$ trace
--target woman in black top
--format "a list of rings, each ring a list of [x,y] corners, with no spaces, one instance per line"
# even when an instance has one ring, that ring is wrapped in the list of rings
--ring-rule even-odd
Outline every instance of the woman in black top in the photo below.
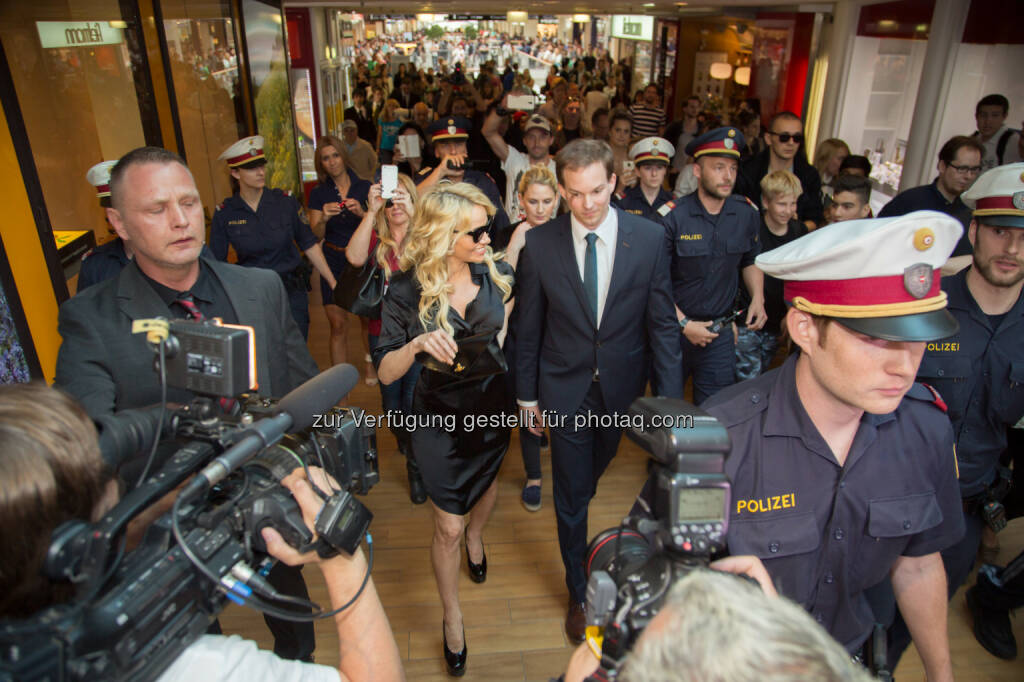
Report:
[[[400,264],[404,271],[392,277],[383,305],[381,334],[374,354],[380,380],[387,385],[401,378],[419,356],[425,366],[414,391],[413,410],[416,421],[410,439],[435,515],[431,557],[443,607],[444,652],[450,675],[464,673],[467,650],[458,596],[459,546],[464,531],[471,579],[478,583],[486,580],[486,562],[481,533],[496,501],[496,477],[509,443],[510,431],[506,417],[512,413],[506,385],[505,365],[498,338],[510,310],[513,279],[511,266],[494,258],[489,245],[488,229],[496,209],[479,189],[466,183],[439,186],[421,198]],[[475,420],[490,418],[486,425]]]

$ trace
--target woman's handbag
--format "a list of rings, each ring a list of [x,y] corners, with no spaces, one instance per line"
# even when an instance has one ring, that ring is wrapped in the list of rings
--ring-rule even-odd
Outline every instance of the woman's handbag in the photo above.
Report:
[[[349,264],[338,279],[333,294],[333,303],[357,315],[373,319],[379,319],[381,315],[381,306],[386,288],[384,272],[375,259],[369,258],[360,269]]]

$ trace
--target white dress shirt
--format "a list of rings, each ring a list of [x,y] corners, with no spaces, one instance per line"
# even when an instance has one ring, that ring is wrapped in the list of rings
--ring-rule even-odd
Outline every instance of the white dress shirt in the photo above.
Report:
[[[590,230],[583,226],[575,217],[571,215],[571,228],[573,245],[581,279],[584,279],[586,245],[587,247],[586,235],[593,231],[598,237],[595,243],[597,255],[597,288],[598,292],[597,311],[597,325],[600,325],[607,296],[614,262],[617,234],[617,212],[610,206],[605,218],[595,230]]]

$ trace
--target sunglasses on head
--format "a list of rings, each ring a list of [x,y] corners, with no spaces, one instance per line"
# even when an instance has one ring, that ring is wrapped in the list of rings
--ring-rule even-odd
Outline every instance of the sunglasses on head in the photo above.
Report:
[[[804,135],[801,133],[792,134],[788,133],[780,133],[770,132],[769,134],[776,136],[780,142],[784,143],[788,143],[791,139],[798,144],[804,142]]]
[[[483,225],[462,233],[470,236],[474,243],[479,243],[485,233],[488,233],[493,221],[493,216],[489,216],[487,222]]]

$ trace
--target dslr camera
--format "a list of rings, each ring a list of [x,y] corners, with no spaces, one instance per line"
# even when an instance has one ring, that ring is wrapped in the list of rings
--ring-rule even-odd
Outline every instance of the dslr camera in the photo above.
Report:
[[[99,521],[72,520],[55,529],[42,569],[48,579],[72,584],[75,597],[22,621],[0,621],[0,680],[154,680],[205,631],[230,600],[282,618],[311,620],[326,616],[317,605],[277,593],[265,578],[275,560],[267,554],[260,530],[271,526],[300,551],[318,551],[324,558],[340,550],[352,554],[366,533],[373,515],[352,493],[366,493],[379,479],[374,429],[363,423],[359,409],[333,407],[358,381],[358,372],[350,365],[335,365],[278,400],[244,393],[252,384],[251,329],[207,322],[148,320],[160,332],[158,368],[168,385],[199,394],[189,405],[173,409],[166,406],[125,411],[99,420],[100,449],[108,466],[136,485]],[[338,482],[340,489],[319,491],[325,502],[316,522],[317,542],[303,520],[298,504],[279,482],[296,467],[320,466]],[[138,547],[126,553],[125,531],[132,520],[181,485],[172,510],[149,525]]]
[[[683,400],[643,397],[630,405],[628,437],[652,455],[652,473],[640,500],[619,528],[610,528],[598,534],[589,544],[584,567],[588,577],[586,613],[588,625],[602,629],[602,667],[615,669],[651,619],[658,613],[673,583],[697,567],[707,567],[712,557],[726,548],[731,488],[723,467],[731,446],[727,430],[714,418]]]

